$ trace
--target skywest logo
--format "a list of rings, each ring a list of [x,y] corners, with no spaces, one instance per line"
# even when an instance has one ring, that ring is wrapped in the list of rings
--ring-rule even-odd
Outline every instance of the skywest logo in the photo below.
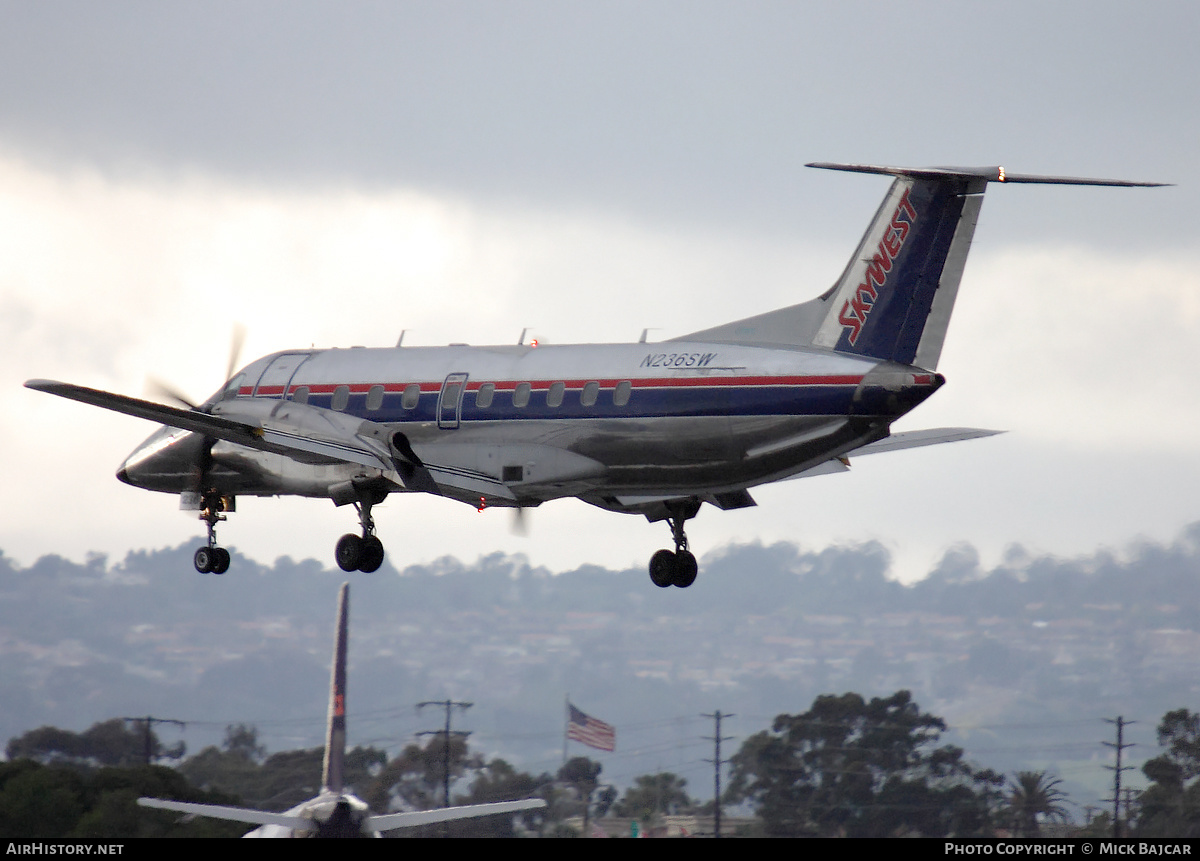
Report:
[[[916,213],[909,201],[909,191],[906,188],[872,259],[868,262],[863,282],[857,287],[852,297],[844,303],[839,315],[839,322],[848,330],[850,345],[855,344],[878,297],[878,290],[883,287],[894,262],[900,252],[916,218]]]

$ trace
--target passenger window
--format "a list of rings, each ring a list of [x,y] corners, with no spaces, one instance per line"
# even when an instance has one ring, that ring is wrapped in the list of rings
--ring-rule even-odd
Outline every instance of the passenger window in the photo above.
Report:
[[[371,411],[375,411],[381,408],[384,392],[384,385],[377,384],[370,387],[366,401],[366,408]]]
[[[630,399],[632,386],[631,381],[620,381],[614,390],[613,399],[614,405],[621,406],[627,405]]]
[[[418,406],[420,397],[420,388],[419,384],[414,383],[409,385],[405,388],[402,400],[402,405],[403,409],[410,410],[414,409]]]
[[[331,408],[336,411],[343,411],[346,407],[348,403],[349,393],[349,387],[346,385],[340,385],[335,388],[332,399]]]
[[[555,408],[561,406],[564,397],[565,385],[563,382],[553,382],[550,387],[547,394],[547,406]]]
[[[483,383],[480,387],[476,394],[475,404],[478,409],[485,409],[490,407],[494,396],[495,387],[493,383]]]
[[[298,386],[293,393],[292,399],[295,403],[302,404],[307,404],[310,391],[309,386]]]
[[[522,382],[517,385],[513,395],[513,403],[514,407],[522,408],[528,405],[530,397],[531,385],[529,382]]]
[[[580,400],[582,406],[593,406],[597,401],[599,389],[599,382],[587,382],[581,393]]]

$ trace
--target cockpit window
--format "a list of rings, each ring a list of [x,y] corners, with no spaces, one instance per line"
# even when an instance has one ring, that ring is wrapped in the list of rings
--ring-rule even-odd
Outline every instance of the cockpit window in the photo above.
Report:
[[[219,400],[226,400],[236,397],[240,389],[242,380],[244,379],[245,374],[239,374],[230,379],[220,394]]]

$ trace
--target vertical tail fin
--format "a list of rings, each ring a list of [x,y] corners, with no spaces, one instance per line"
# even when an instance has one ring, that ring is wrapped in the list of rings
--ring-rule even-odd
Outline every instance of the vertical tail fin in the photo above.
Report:
[[[348,595],[349,583],[343,583],[339,591],[338,614],[334,653],[331,675],[331,685],[322,780],[323,788],[339,794],[344,790],[344,768],[346,737],[345,703],[346,689],[346,670],[348,646]]]
[[[811,163],[810,167],[889,175],[895,180],[835,287],[813,300],[673,339],[776,346],[813,346],[935,370],[938,362],[988,182],[1113,186],[1157,186],[1163,184],[1087,178],[1009,174],[1001,167],[965,168],[911,168],[833,163]]]
[[[897,177],[829,298],[827,313],[811,343],[816,346],[933,369],[937,365],[988,179],[961,170],[931,175],[924,171],[882,170]],[[853,170],[858,167],[820,164],[814,166]]]

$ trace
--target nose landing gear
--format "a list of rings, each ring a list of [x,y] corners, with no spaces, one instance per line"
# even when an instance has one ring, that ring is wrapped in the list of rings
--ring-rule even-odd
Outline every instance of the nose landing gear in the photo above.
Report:
[[[652,582],[661,589],[673,586],[686,589],[695,581],[698,571],[698,564],[694,555],[687,549],[688,543],[684,528],[685,521],[694,517],[699,508],[699,502],[682,502],[680,503],[668,503],[667,507],[669,512],[667,520],[671,528],[675,546],[675,551],[664,549],[657,551],[652,557],[649,564],[649,572]]]
[[[216,494],[204,494],[199,519],[205,521],[207,528],[207,546],[199,548],[194,554],[193,561],[195,569],[200,573],[224,574],[230,568],[231,558],[228,550],[217,545],[215,531],[216,524],[227,519],[221,511],[232,510],[231,498],[228,503],[226,498]]]

